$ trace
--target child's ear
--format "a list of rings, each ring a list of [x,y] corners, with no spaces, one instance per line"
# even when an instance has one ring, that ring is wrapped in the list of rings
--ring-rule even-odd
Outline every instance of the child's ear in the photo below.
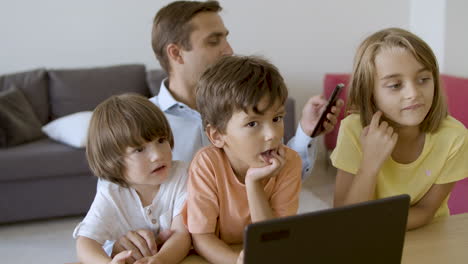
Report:
[[[172,43],[168,45],[167,44],[166,51],[168,56],[170,60],[174,61],[179,64],[183,64],[184,62],[181,52],[182,52],[181,48],[176,44]]]
[[[210,125],[207,125],[206,129],[206,133],[209,139],[213,145],[219,148],[222,148],[224,145],[225,144],[223,134],[216,128]]]

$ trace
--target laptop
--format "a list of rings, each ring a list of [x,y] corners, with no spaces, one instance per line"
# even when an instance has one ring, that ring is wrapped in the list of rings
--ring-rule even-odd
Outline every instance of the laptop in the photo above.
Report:
[[[401,263],[410,199],[409,195],[399,195],[386,198],[330,209],[270,220],[251,224],[246,227],[244,239],[244,263],[249,264],[255,263],[259,264],[264,263],[272,264],[276,263],[289,264],[305,263],[332,264],[342,263],[351,264],[357,263],[362,264],[372,263],[387,264]]]

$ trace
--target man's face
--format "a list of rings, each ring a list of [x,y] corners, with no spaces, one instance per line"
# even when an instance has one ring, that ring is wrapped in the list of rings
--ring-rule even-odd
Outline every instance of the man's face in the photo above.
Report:
[[[216,12],[201,12],[192,18],[190,22],[194,29],[190,36],[190,41],[192,48],[190,51],[184,50],[182,49],[180,53],[183,59],[182,72],[183,77],[190,86],[195,86],[201,76],[208,66],[214,63],[223,56],[232,55],[233,51],[227,40],[228,31],[225,27],[221,18]]]

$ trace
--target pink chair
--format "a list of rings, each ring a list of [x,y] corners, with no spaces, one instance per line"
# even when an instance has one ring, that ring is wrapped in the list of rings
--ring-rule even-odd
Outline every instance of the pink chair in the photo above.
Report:
[[[466,103],[468,99],[468,79],[456,77],[448,75],[442,75],[442,81],[446,92],[449,110],[450,114],[461,122],[468,128],[468,110],[466,107]],[[468,178],[464,179],[464,180],[457,182],[453,190],[449,199],[448,204],[451,214],[458,214],[468,212]]]
[[[450,114],[465,125],[465,127],[468,127],[468,110],[465,105],[465,102],[468,101],[468,79],[446,75],[442,75],[441,78],[442,86],[444,87],[447,97],[448,105]],[[468,178],[456,183],[449,199],[448,204],[451,214],[458,214],[468,212]],[[324,92],[326,99],[330,96],[335,86],[339,83],[344,83],[345,87],[340,97],[346,102],[347,88],[350,75],[345,73],[334,73],[332,74],[326,74],[324,80]],[[336,140],[339,130],[340,122],[339,120],[335,128],[335,129],[324,137],[325,145],[328,150],[333,150],[336,145]],[[343,110],[338,119],[341,120],[345,115]]]

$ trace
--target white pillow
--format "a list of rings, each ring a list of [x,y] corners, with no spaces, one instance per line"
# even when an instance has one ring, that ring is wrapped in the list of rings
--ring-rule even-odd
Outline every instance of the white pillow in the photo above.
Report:
[[[91,111],[84,111],[68,115],[57,119],[49,123],[42,127],[42,131],[46,134],[51,138],[55,140],[74,147],[79,148],[85,147],[87,138],[87,134],[92,113]]]

